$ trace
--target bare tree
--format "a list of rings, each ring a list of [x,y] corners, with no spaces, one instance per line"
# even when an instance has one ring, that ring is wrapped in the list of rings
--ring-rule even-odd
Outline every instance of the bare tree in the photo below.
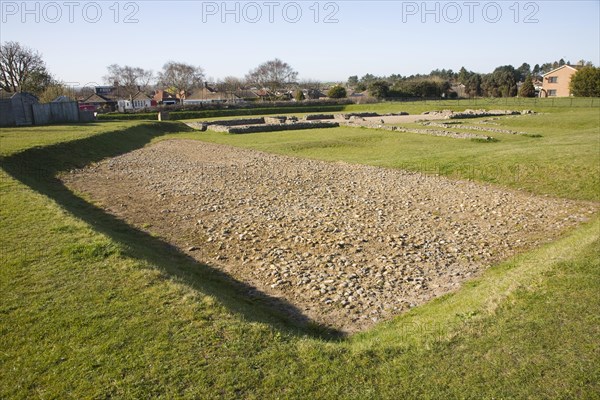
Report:
[[[45,64],[40,54],[36,51],[11,41],[12,42],[6,42],[0,46],[0,88],[8,92],[29,91],[37,93],[41,92],[47,86],[52,83],[53,79],[46,69]]]
[[[246,77],[246,80],[249,84],[257,86],[259,88],[266,88],[272,91],[286,88],[296,81],[298,74],[290,65],[278,59],[275,59],[270,61],[265,62],[249,72]]]
[[[204,72],[201,67],[197,67],[187,64],[170,61],[163,66],[163,70],[159,74],[158,79],[161,85],[168,89],[178,94],[187,93],[193,89],[201,86],[204,79]]]
[[[147,91],[154,77],[152,70],[145,70],[139,67],[123,66],[113,64],[107,67],[108,71],[108,75],[104,76],[104,81],[108,84],[116,84],[123,89],[123,94],[128,96],[136,94],[139,91]]]
[[[244,82],[240,79],[236,77],[232,76],[228,76],[223,79],[217,82],[216,87],[219,91],[224,92],[234,92],[244,87]]]

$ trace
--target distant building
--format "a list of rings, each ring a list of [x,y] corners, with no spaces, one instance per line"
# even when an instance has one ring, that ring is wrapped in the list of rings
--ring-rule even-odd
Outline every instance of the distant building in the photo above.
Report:
[[[540,97],[567,97],[571,96],[570,87],[571,78],[578,70],[579,66],[563,65],[543,75],[543,81],[540,93]]]
[[[461,98],[463,98],[468,97],[466,91],[466,87],[465,85],[461,83],[456,83],[458,84],[452,84],[451,87],[451,91],[455,93],[456,93],[456,97]]]
[[[94,89],[94,93],[81,101],[79,105],[80,110],[105,111],[103,112],[115,111],[117,108],[117,104],[120,97],[119,94],[119,87],[115,86],[96,86]]]
[[[231,100],[234,95],[230,93],[221,92],[216,89],[212,87],[206,82],[205,82],[203,87],[196,89],[189,95],[184,98],[183,103],[193,105],[193,104],[216,103],[223,103]]]
[[[239,101],[255,101],[260,99],[260,97],[255,91],[247,89],[239,89],[232,93],[240,100],[236,100]]]
[[[140,91],[128,99],[120,99],[117,104],[119,112],[123,112],[127,111],[138,110],[151,107],[157,104],[155,100],[149,96],[144,93]]]
[[[165,90],[160,89],[156,91],[152,99],[159,105],[171,105],[178,104],[179,102],[179,98],[175,95]]]

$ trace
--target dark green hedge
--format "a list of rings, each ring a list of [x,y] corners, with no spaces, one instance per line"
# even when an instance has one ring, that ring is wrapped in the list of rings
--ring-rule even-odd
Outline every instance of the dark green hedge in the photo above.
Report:
[[[293,105],[295,106],[255,108],[223,109],[202,110],[194,111],[176,111],[170,112],[170,120],[192,119],[234,116],[261,115],[278,114],[306,113],[311,112],[327,112],[343,111],[346,105],[321,105],[301,106]],[[157,112],[151,113],[120,113],[98,114],[97,120],[157,120]]]

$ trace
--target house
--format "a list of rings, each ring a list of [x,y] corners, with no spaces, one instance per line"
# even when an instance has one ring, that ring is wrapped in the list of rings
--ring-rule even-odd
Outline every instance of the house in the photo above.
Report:
[[[162,90],[156,90],[152,99],[159,105],[171,105],[178,104],[179,102],[179,98],[175,95],[165,90],[160,89]]]
[[[203,87],[196,89],[190,94],[186,96],[183,101],[184,104],[192,104],[215,103],[223,103],[227,101],[231,96],[224,92],[220,92],[216,89],[209,86],[207,82],[205,82]]]
[[[303,89],[302,91],[305,97],[305,99],[316,100],[321,98],[325,98],[328,96],[319,89],[315,88],[309,88],[307,89]]]
[[[139,91],[128,99],[118,99],[118,108],[119,112],[122,112],[147,108],[154,106],[157,104],[155,100],[141,91]]]
[[[465,85],[461,83],[454,83],[456,84],[452,84],[450,90],[455,93],[456,93],[456,97],[460,98],[464,98],[468,97],[466,89],[466,85]]]
[[[264,101],[268,101],[275,97],[276,95],[266,89],[255,89],[253,88],[254,93],[262,100]]]
[[[119,94],[119,86],[96,86],[94,89],[94,93],[85,98],[81,101],[79,106],[80,110],[105,111],[103,112],[115,111],[117,108],[118,101],[121,96]]]
[[[260,97],[255,91],[246,89],[239,89],[232,93],[239,99],[236,101],[256,101],[260,99]]]
[[[569,87],[572,76],[577,72],[580,67],[581,66],[563,65],[543,75],[543,81],[540,93],[540,97],[566,97],[571,96],[570,88]]]

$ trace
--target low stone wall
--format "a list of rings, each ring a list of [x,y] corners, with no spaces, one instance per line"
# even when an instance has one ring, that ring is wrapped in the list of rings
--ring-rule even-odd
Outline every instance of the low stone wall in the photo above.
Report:
[[[434,111],[430,111],[422,113],[422,115],[443,115],[450,119],[464,119],[468,118],[491,117],[498,116],[519,115],[534,114],[534,112],[530,110],[517,111],[515,110],[488,110],[482,109],[476,110],[468,109],[461,112],[455,112],[451,110]]]
[[[264,119],[264,123],[272,125],[283,124],[287,122],[288,118],[287,116],[271,116],[269,117],[265,117]]]
[[[207,129],[207,124],[204,122],[185,122],[186,125],[194,129],[202,131],[206,131]]]
[[[459,125],[451,125],[446,123],[424,122],[420,125],[427,126],[445,128],[450,128],[454,127],[458,129],[471,130],[484,132],[499,133],[517,135],[526,135],[526,132],[522,132],[506,129],[485,127],[483,126],[463,125],[459,123]]]
[[[297,122],[299,123],[281,124],[275,124],[253,125],[228,128],[228,132],[232,134],[240,134],[264,132],[270,132],[294,130],[315,129],[339,127],[339,123],[335,122]]]
[[[336,120],[348,120],[352,118],[353,117],[357,118],[376,117],[381,116],[380,114],[372,112],[365,112],[361,113],[356,113],[340,114],[336,114],[335,117]]]
[[[216,121],[206,122],[207,125],[211,125],[232,126],[249,125],[258,124],[264,124],[266,118],[259,118],[236,119],[230,120],[222,120]]]
[[[306,115],[303,119],[307,121],[322,120],[328,120],[336,118],[331,114],[309,114],[311,115]]]
[[[456,132],[444,130],[426,129],[409,129],[396,126],[387,125],[374,123],[375,124],[367,124],[363,123],[359,124],[355,124],[350,121],[342,124],[343,125],[351,127],[359,127],[370,129],[376,129],[396,132],[407,133],[424,134],[434,136],[450,137],[457,139],[478,139],[488,141],[494,141],[495,139],[489,136],[460,132]]]

